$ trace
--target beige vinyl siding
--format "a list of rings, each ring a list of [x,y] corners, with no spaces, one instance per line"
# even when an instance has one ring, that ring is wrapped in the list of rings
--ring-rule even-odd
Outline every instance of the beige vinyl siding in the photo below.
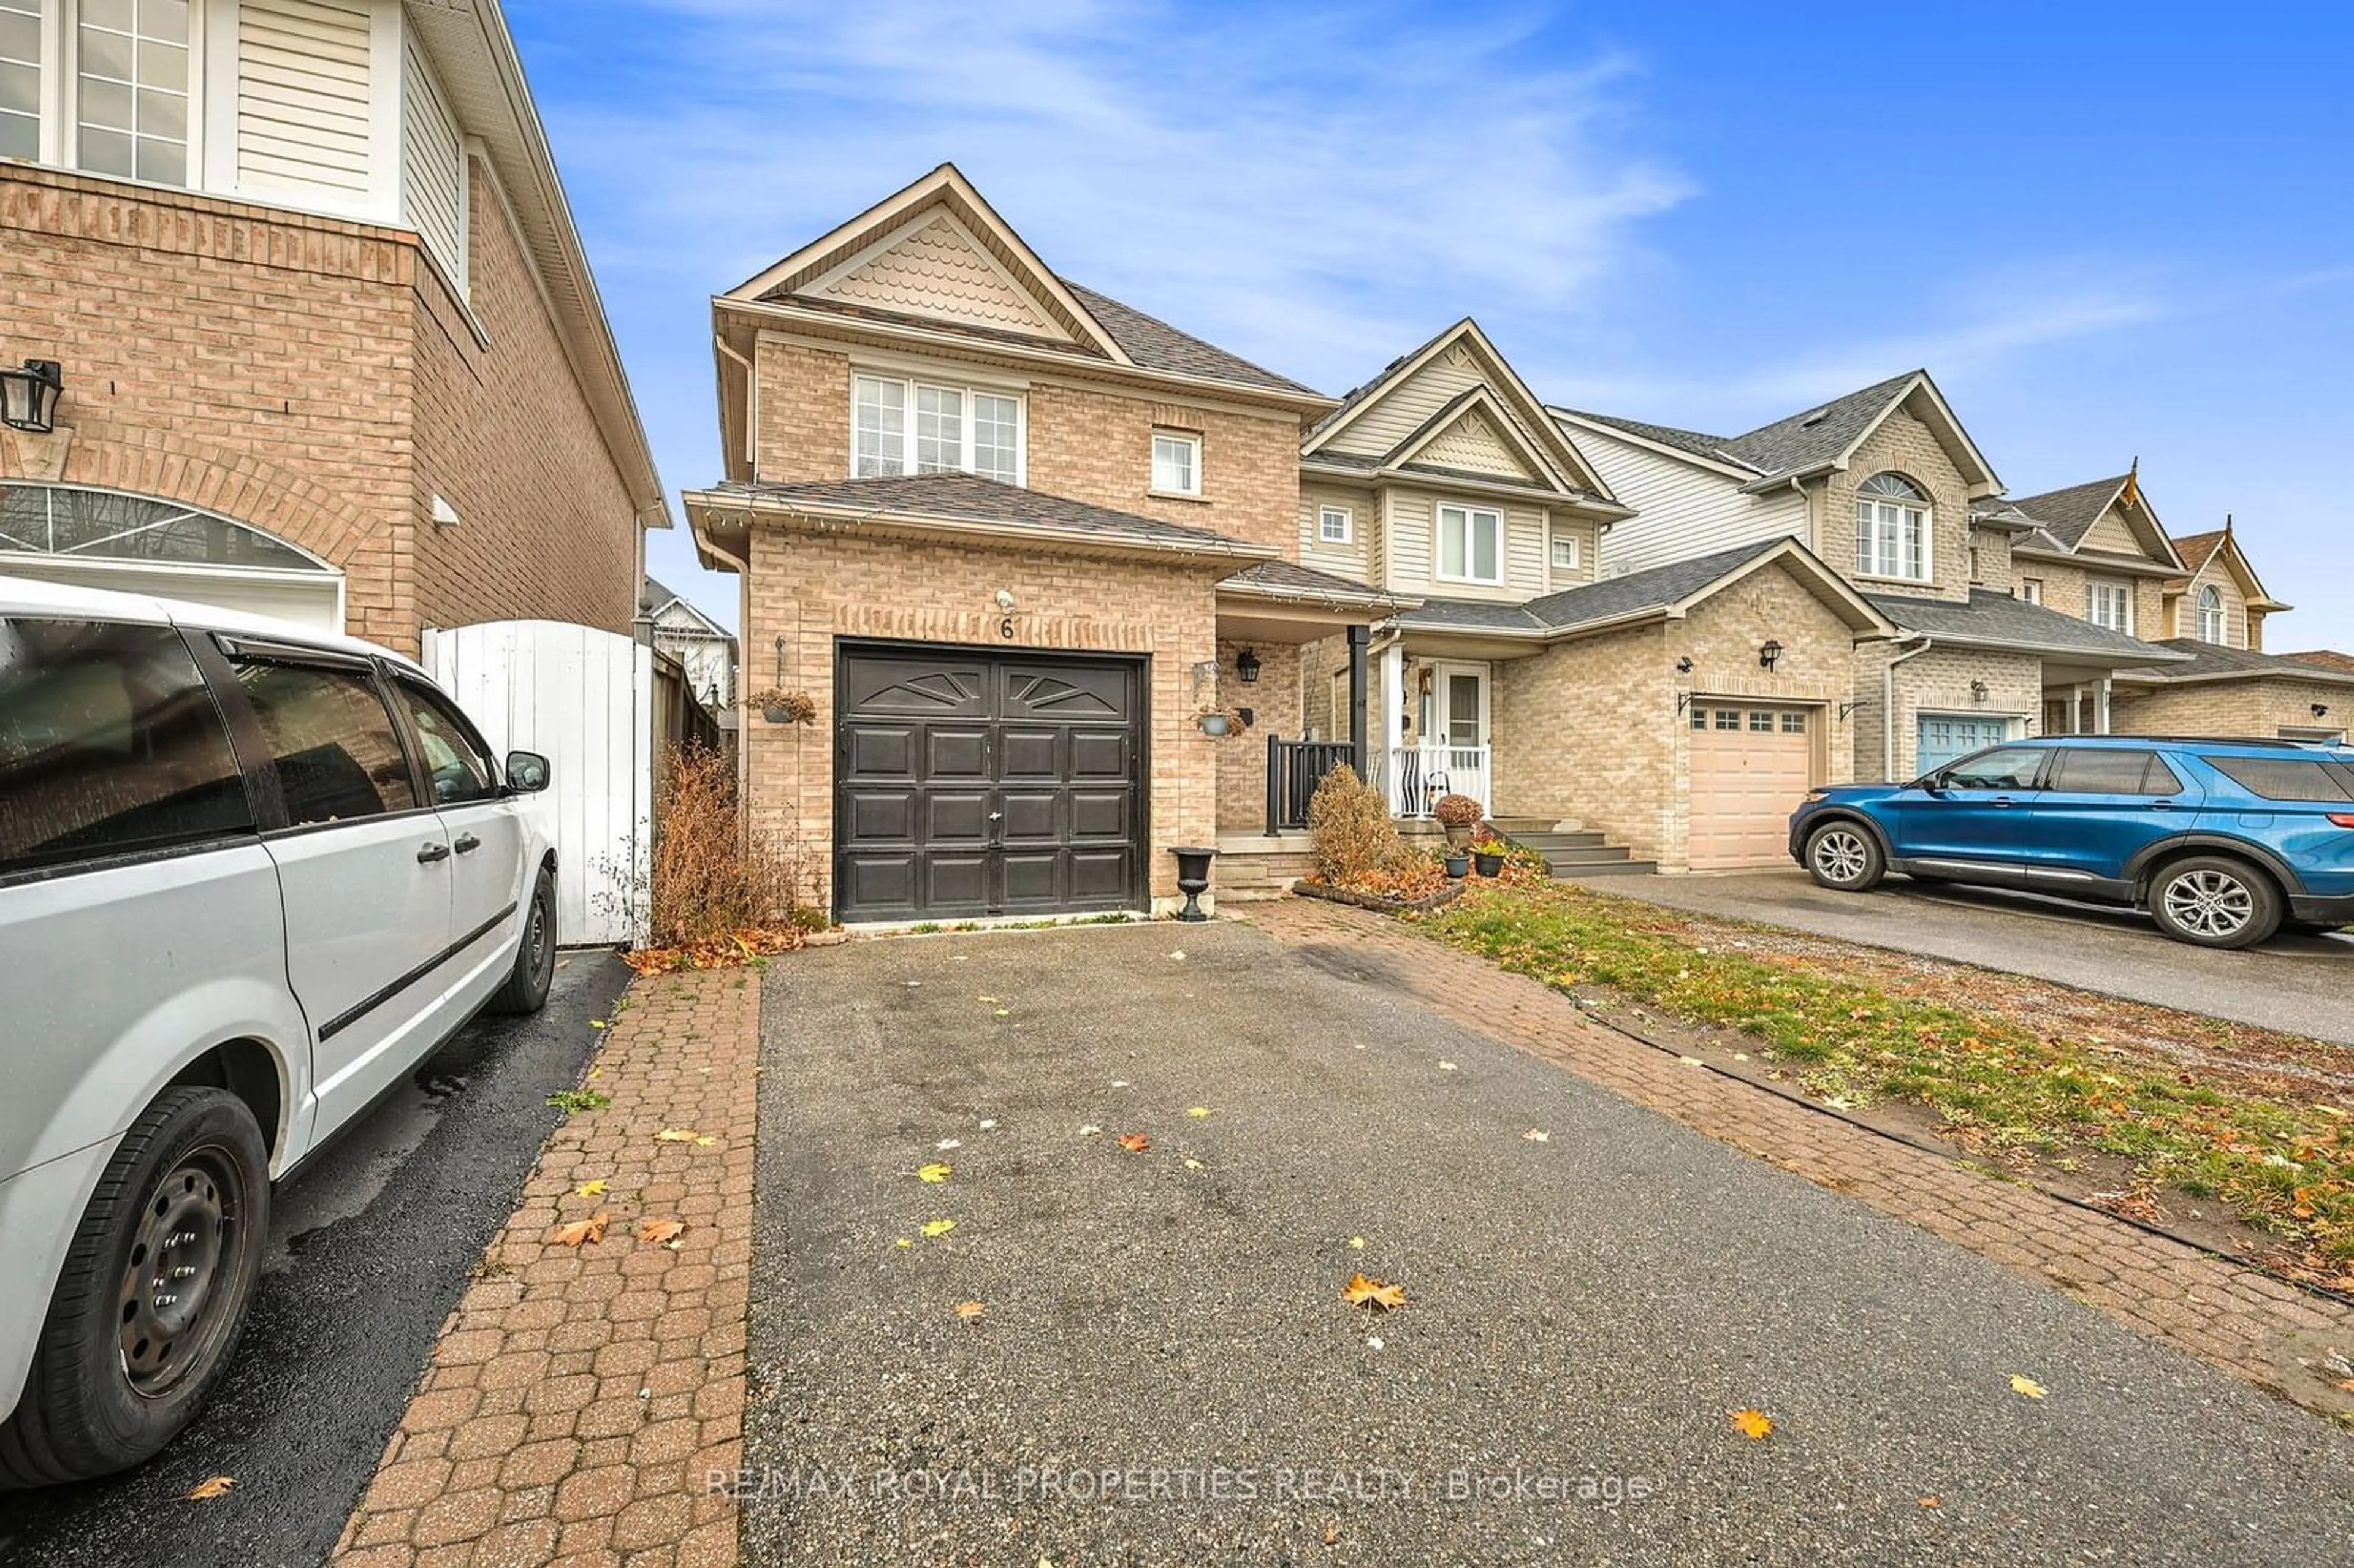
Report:
[[[1392,487],[1384,491],[1389,544],[1387,580],[1381,585],[1399,592],[1454,599],[1517,602],[1540,596],[1547,591],[1545,510],[1475,496]],[[1439,504],[1466,506],[1500,513],[1502,519],[1501,560],[1504,580],[1501,586],[1439,579],[1435,576],[1437,509]]]
[[[366,209],[371,186],[371,15],[364,6],[317,0],[243,0],[238,17],[237,177],[239,193],[331,210]]]
[[[405,221],[418,231],[427,249],[462,292],[466,287],[463,153],[458,127],[419,51],[412,41],[406,50],[402,151],[402,208]]]
[[[1384,587],[1402,593],[1426,594],[1432,590],[1433,511],[1429,498],[1420,493],[1391,490],[1384,492],[1383,502],[1388,570]],[[1454,595],[1462,586],[1449,584],[1447,592]]]
[[[1742,493],[1739,481],[1578,426],[1574,436],[1577,445],[1621,503],[1636,510],[1637,516],[1617,522],[1600,544],[1600,577],[1611,577],[1707,555],[1749,542],[1794,535],[1811,546],[1805,498],[1786,489],[1763,497]],[[1848,547],[1851,567],[1853,549],[1850,523]]]
[[[2077,546],[2081,550],[2147,557],[2148,553],[2144,544],[2114,509],[2105,513],[2092,524]]]
[[[1303,484],[1300,495],[1300,561],[1306,567],[1370,583],[1369,576],[1371,517],[1374,503],[1369,494]],[[1345,507],[1352,514],[1352,541],[1344,546],[1324,542],[1320,535],[1320,511],[1329,506]]]
[[[1597,580],[1599,530],[1595,524],[1556,514],[1551,514],[1545,559],[1545,592],[1555,592]],[[1551,564],[1551,538],[1571,537],[1577,540],[1578,564],[1575,568],[1553,568]]]
[[[1471,355],[1458,349],[1443,355],[1384,394],[1329,444],[1333,451],[1377,457],[1387,453],[1430,418],[1449,398],[1485,381]]]
[[[1504,508],[1506,587],[1511,598],[1519,599],[1536,598],[1547,592],[1547,530],[1545,511],[1539,508],[1508,506]]]
[[[1535,481],[1539,475],[1500,438],[1485,409],[1469,410],[1416,450],[1410,461],[1523,481]]]
[[[2174,602],[2175,620],[2165,635],[2191,640],[2198,637],[2198,603],[2202,591],[2211,586],[2221,594],[2225,620],[2225,641],[2228,647],[2251,648],[2246,597],[2219,548]]]

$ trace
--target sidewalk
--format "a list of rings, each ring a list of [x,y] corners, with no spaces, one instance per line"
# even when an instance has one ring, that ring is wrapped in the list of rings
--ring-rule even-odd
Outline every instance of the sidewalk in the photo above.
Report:
[[[610,1097],[610,1106],[576,1114],[550,1139],[516,1213],[489,1249],[332,1561],[346,1568],[491,1568],[554,1563],[571,1568],[733,1568],[738,1560],[738,1514],[733,1498],[705,1490],[705,1473],[740,1466],[758,1054],[759,975],[737,969],[642,979],[631,989],[584,1087]],[[559,1226],[608,1214],[602,1239],[570,1247],[554,1239]],[[638,1227],[646,1220],[682,1222],[672,1245],[640,1241]]]
[[[1865,1131],[1725,1077],[1696,1069],[1591,1022],[1559,991],[1448,948],[1394,919],[1331,903],[1296,898],[1249,906],[1246,919],[1289,948],[1320,949],[1341,973],[1353,957],[1368,983],[1403,989],[1428,1011],[1564,1067],[1695,1129],[2045,1283],[2138,1330],[2304,1405],[2339,1417],[2354,1412],[2354,1399],[2318,1361],[2354,1354],[2354,1311],[2271,1277]]]

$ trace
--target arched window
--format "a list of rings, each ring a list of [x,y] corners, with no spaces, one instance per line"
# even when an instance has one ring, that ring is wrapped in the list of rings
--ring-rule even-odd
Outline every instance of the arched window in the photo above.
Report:
[[[2197,640],[2209,643],[2221,644],[2226,642],[2226,616],[2221,594],[2217,587],[2211,585],[2201,588],[2197,601]]]
[[[1927,496],[1904,476],[1887,471],[1863,481],[1856,499],[1857,573],[1861,576],[1924,581],[1930,577],[1929,533],[1932,510]]]
[[[334,569],[305,553],[249,525],[195,508],[156,499],[105,491],[11,482],[0,484],[0,552],[168,565],[228,567],[327,574]]]

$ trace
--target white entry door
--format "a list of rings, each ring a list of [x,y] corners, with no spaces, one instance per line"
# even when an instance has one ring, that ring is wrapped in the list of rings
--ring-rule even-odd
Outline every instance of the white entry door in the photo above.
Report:
[[[1490,737],[1490,713],[1487,666],[1479,664],[1440,663],[1434,666],[1434,715],[1428,739],[1454,750],[1486,747]]]

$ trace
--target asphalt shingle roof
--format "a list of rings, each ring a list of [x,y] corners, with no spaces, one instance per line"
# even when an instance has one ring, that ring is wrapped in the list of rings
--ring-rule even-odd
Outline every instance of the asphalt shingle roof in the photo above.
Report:
[[[642,579],[639,605],[642,613],[650,614],[656,612],[684,597],[648,575]]]
[[[2072,551],[2118,494],[2128,476],[2121,473],[2112,478],[2098,480],[2029,496],[2010,498],[2009,504],[2042,526]]]
[[[2354,682],[2354,668],[2338,669],[2306,662],[2298,658],[2274,655],[2187,639],[2168,639],[2154,645],[2189,656],[2188,661],[2124,673],[2153,680],[2167,681],[2202,678],[2277,678],[2338,683]]]
[[[1354,603],[1384,605],[1414,602],[1410,598],[1374,588],[1363,582],[1311,568],[1284,559],[1262,561],[1221,580],[1218,586],[1267,589],[1278,594],[1319,596]]]
[[[1940,639],[2037,652],[2084,657],[2089,662],[2121,665],[2150,662],[2165,651],[2139,640],[1991,589],[1972,588],[1967,601],[1875,594],[1867,596],[1874,606],[1906,630]]]
[[[1063,282],[1135,363],[1147,368],[1205,377],[1263,389],[1317,396],[1315,390],[1207,343],[1110,297],[1064,278]]]
[[[2229,531],[2221,529],[2195,535],[2177,536],[2172,542],[2190,576],[2194,576],[2205,567],[2230,535]]]
[[[711,493],[789,506],[797,503],[836,509],[851,509],[914,521],[933,520],[1040,528],[1095,535],[1112,541],[1213,553],[1257,552],[1262,548],[1218,533],[1106,508],[993,480],[960,473],[934,473],[785,483],[730,482],[712,487]]]
[[[1780,547],[1786,540],[1770,539],[1547,595],[1518,606],[1454,599],[1431,599],[1395,619],[1406,625],[1517,630],[1565,631],[1668,608],[1681,602],[1756,557]]]
[[[2354,654],[2333,650],[2312,650],[2283,655],[2290,661],[2327,670],[2354,673]]]
[[[1884,414],[1896,397],[1925,372],[1913,370],[1737,436],[1716,436],[1588,411],[1575,411],[1578,415],[1694,455],[1752,468],[1762,476],[1805,471],[1838,459]]]

